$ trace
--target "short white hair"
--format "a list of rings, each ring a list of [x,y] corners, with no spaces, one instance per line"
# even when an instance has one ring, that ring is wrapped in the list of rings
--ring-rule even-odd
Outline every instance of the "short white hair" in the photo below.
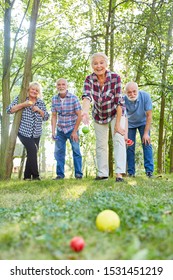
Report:
[[[108,66],[108,58],[106,54],[102,52],[97,52],[99,53],[95,53],[91,56],[90,61],[91,67],[93,63],[93,62],[96,57],[102,57],[105,61]]]
[[[66,79],[64,78],[59,78],[58,80],[57,78],[56,85],[57,85],[59,81],[64,80],[62,81],[66,81],[65,82],[68,86],[68,83]]]
[[[131,86],[135,86],[138,91],[138,84],[135,82],[131,81],[127,83],[126,82],[125,88],[125,92],[127,92],[129,87]]]

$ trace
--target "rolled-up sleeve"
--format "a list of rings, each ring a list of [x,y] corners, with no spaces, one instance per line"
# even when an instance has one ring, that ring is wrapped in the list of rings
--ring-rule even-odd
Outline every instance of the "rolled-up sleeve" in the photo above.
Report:
[[[6,109],[6,111],[8,114],[12,114],[11,111],[11,109],[13,106],[18,104],[19,97],[17,96],[12,102]]]
[[[44,111],[44,114],[43,121],[47,121],[49,118],[49,114],[46,108],[46,106],[44,102],[42,100],[41,108],[40,109]]]
[[[119,101],[118,105],[120,105],[122,109],[122,115],[124,115],[126,111],[125,99],[124,96],[120,95],[119,97]]]
[[[83,91],[82,99],[86,98],[90,100],[91,102],[92,100],[92,96],[91,98],[92,94],[91,96],[92,88],[92,84],[89,78],[90,77],[87,77],[84,82],[84,86]]]

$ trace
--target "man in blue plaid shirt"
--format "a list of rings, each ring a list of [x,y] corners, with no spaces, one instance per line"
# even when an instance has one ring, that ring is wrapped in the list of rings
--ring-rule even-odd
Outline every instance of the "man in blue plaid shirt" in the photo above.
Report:
[[[52,129],[52,137],[55,141],[55,150],[54,155],[57,162],[56,171],[57,177],[56,175],[56,180],[65,178],[64,169],[65,163],[66,145],[66,141],[69,140],[72,148],[75,173],[75,179],[81,179],[83,175],[82,170],[82,158],[80,150],[79,139],[79,134],[78,130],[81,120],[81,106],[77,96],[71,93],[67,89],[68,87],[67,80],[63,78],[57,79],[56,85],[58,93],[57,95],[53,96],[52,101],[52,109],[51,107],[52,115],[51,121]]]

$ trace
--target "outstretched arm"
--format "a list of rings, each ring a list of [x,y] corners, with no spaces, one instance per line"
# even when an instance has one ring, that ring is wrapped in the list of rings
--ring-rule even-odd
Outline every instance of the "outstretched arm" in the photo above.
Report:
[[[88,98],[84,98],[83,100],[82,107],[82,120],[84,124],[89,125],[89,114],[90,104],[90,100]]]

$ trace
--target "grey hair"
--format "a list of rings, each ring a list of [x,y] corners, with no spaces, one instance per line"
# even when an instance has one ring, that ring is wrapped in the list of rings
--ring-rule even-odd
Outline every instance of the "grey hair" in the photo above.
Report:
[[[37,89],[39,93],[39,97],[42,98],[42,87],[40,83],[35,81],[31,82],[29,84],[28,90],[32,87],[36,88]]]
[[[93,62],[96,57],[100,57],[101,56],[105,61],[108,66],[108,59],[107,55],[104,54],[106,53],[100,52],[96,53],[95,53],[91,56],[90,61],[91,67],[93,63]]]
[[[138,84],[135,82],[131,81],[127,83],[126,83],[125,87],[125,91],[126,93],[128,89],[131,85],[135,85],[138,91]]]
[[[58,80],[57,78],[56,84],[57,86],[57,83],[61,80],[65,81],[68,86],[68,83],[66,79],[64,78],[59,78]]]

